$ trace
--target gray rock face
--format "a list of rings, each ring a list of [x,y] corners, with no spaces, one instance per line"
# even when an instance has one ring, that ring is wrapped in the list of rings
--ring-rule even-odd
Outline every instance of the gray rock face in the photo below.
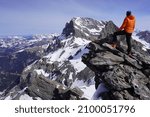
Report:
[[[42,75],[41,76],[37,74],[38,73],[32,71],[32,73],[31,71],[29,75],[25,74],[22,76],[22,80],[20,84],[20,86],[27,87],[28,87],[25,92],[29,95],[34,99],[36,99],[36,97],[38,97],[42,99],[43,100],[66,100],[64,99],[70,100],[77,99],[75,100],[79,99],[83,99],[81,98],[83,94],[83,92],[78,88],[72,88],[72,89],[55,80],[56,81],[52,80],[51,80]]]
[[[125,99],[129,100],[136,99],[142,99],[142,100],[146,99],[150,99],[150,90],[149,86],[150,78],[150,55],[146,52],[143,51],[140,46],[133,46],[133,53],[132,57],[127,56],[125,50],[125,43],[123,42],[119,42],[123,44],[118,44],[118,46],[116,49],[112,48],[110,44],[109,43],[109,38],[105,37],[107,38],[95,42],[91,42],[87,47],[91,51],[88,53],[83,55],[82,60],[89,68],[95,72],[96,89],[101,81],[102,82],[105,83],[106,86],[109,91],[109,92],[102,94],[103,99]],[[140,42],[137,42],[133,41],[132,45],[134,45]]]

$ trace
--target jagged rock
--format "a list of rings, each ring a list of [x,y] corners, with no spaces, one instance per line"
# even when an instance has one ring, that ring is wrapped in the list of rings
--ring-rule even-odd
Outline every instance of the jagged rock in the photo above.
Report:
[[[141,62],[137,61],[137,60],[130,57],[126,55],[125,54],[124,59],[126,63],[131,65],[137,68],[138,69],[142,69]]]
[[[126,55],[125,50],[126,52],[126,49],[125,42],[119,42],[122,44],[118,44],[118,45],[117,49],[111,47],[110,43],[112,38],[108,38],[102,39],[99,41],[94,42],[90,43],[87,47],[90,51],[82,57],[83,62],[92,70],[94,71],[97,77],[95,78],[96,84],[95,84],[97,89],[98,85],[101,81],[101,80],[105,82],[106,86],[110,91],[109,93],[104,93],[103,99],[150,99],[149,95],[148,84],[149,83],[148,79],[150,74],[149,69],[150,64],[149,63],[149,56],[146,51],[144,53],[139,42],[134,41],[132,42],[134,46],[133,45],[133,50],[134,54],[132,58]],[[135,79],[138,79],[140,86],[137,88],[135,88],[136,84],[134,83]]]
[[[29,76],[31,77],[24,77],[26,78],[30,78],[28,79],[23,79],[25,80],[21,82],[26,86],[24,87],[28,87],[26,91],[27,94],[34,98],[38,97],[44,100],[52,100],[50,99],[58,100],[56,99],[60,100],[67,99],[67,100],[71,99],[69,100],[76,99],[81,99],[81,98],[83,94],[83,92],[78,88],[74,88],[72,89],[68,88],[65,86],[61,84],[56,81],[53,81],[44,77],[44,76],[39,77],[36,72],[33,73]],[[20,85],[22,85],[21,83]],[[25,83],[27,84],[24,84]]]
[[[124,60],[124,59],[109,52],[102,52],[100,53],[96,53],[96,57],[92,58],[89,62],[94,65],[96,66],[97,65],[103,66],[104,65],[105,66],[110,65],[108,66],[119,64],[125,61]]]
[[[40,98],[45,100],[52,99],[53,97],[55,88],[59,88],[59,90],[63,90],[63,86],[62,86],[58,83],[54,81],[49,80],[44,78],[38,77],[34,78],[36,79],[32,79],[31,83],[32,84],[28,86],[28,88],[27,93],[32,97],[40,97]]]
[[[99,38],[99,39],[103,39],[107,37],[108,38],[110,34],[112,34],[118,29],[116,25],[111,21],[108,21],[105,26],[105,29],[104,27],[100,33]]]
[[[95,72],[96,78],[95,76],[96,88],[97,88],[99,83],[104,82],[106,86],[109,91],[102,94],[101,95],[103,99],[132,99],[150,99],[149,78],[150,74],[149,69],[150,65],[149,60],[150,57],[147,52],[145,52],[140,48],[142,47],[133,47],[133,50],[131,50],[135,53],[130,57],[125,53],[126,47],[123,41],[121,45],[120,43],[116,49],[111,47],[112,46],[108,43],[112,40],[108,40],[112,38],[107,38],[99,41],[93,42],[92,42],[86,47],[90,50],[89,53],[83,55],[82,60],[89,68]],[[133,41],[133,45],[135,45],[135,43],[134,42],[138,43],[140,42]],[[136,50],[140,50],[137,53]]]

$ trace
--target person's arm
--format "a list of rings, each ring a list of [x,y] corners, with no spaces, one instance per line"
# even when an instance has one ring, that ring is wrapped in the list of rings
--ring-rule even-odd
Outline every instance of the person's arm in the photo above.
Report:
[[[127,18],[125,18],[123,22],[123,23],[119,29],[120,30],[124,29],[127,23]]]

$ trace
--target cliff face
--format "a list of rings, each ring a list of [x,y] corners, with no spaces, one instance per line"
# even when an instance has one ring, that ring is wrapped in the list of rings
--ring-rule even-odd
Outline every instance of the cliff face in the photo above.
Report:
[[[94,42],[92,42],[86,47],[90,50],[89,53],[83,55],[82,60],[91,70],[95,72],[95,83],[97,89],[99,85],[99,84],[104,83],[106,88],[108,89],[108,91],[103,93],[99,94],[104,99],[126,99],[130,100],[135,99],[150,99],[150,57],[148,52],[142,50],[142,46],[139,42],[132,40],[132,50],[133,54],[130,58],[126,53],[126,51],[127,47],[125,42],[124,41],[120,41],[117,48],[112,48],[110,44],[112,37],[111,35],[107,37]]]

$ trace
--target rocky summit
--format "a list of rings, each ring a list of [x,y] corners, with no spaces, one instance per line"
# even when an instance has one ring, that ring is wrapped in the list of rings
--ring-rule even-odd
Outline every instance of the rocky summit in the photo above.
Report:
[[[119,41],[117,48],[113,48],[110,44],[112,37],[108,35],[108,37],[102,39],[102,38],[94,42],[92,42],[86,47],[89,49],[89,53],[85,54],[82,56],[82,60],[95,74],[95,85],[97,89],[99,85],[99,84],[104,83],[106,88],[109,90],[105,92],[100,94],[100,97],[101,95],[103,99],[132,100],[139,99],[145,100],[150,99],[150,57],[148,52],[143,50],[142,49],[142,45],[138,42],[134,40],[132,42],[132,56],[128,56],[126,53],[127,48],[126,43],[121,39],[125,39],[122,37],[119,38],[120,43]]]
[[[141,100],[150,99],[150,54],[149,49],[150,47],[148,42],[143,41],[144,35],[141,42],[141,35],[137,34],[133,34],[132,45],[132,56],[128,56],[126,53],[127,47],[124,36],[118,36],[118,41],[117,48],[112,48],[111,44],[112,40],[112,34],[117,30],[117,26],[111,21],[98,21],[94,19],[77,17],[70,20],[65,26],[61,35],[42,35],[18,37],[10,37],[6,39],[0,38],[0,75],[0,99],[3,100],[84,100],[91,99],[95,100],[100,99],[113,99],[122,100],[126,99],[130,100],[137,99]],[[146,39],[149,37],[146,33]]]

